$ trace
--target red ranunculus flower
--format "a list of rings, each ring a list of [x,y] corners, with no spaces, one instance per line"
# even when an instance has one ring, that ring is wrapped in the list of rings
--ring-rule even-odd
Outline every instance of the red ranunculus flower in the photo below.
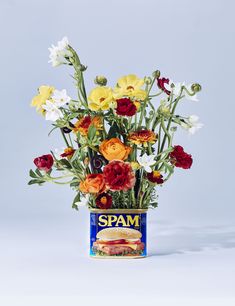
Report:
[[[186,153],[183,148],[182,146],[177,145],[173,147],[175,148],[174,149],[170,154],[170,160],[172,164],[176,167],[182,168],[184,169],[188,169],[191,167],[193,160],[191,155]]]
[[[151,173],[147,173],[147,179],[151,182],[158,184],[163,184],[164,180],[163,181],[163,177],[159,171],[152,171]]]
[[[130,164],[131,163],[124,162],[120,160],[114,160],[104,167],[103,173],[106,186],[111,190],[116,191],[117,191],[121,190],[126,191],[134,186],[135,182],[135,175]]]
[[[98,208],[103,209],[107,209],[111,208],[112,204],[112,196],[106,193],[102,193],[98,195],[95,201],[96,201],[96,204]]]
[[[132,116],[136,114],[137,110],[137,108],[135,104],[128,98],[121,98],[116,100],[117,104],[116,112],[118,115],[125,116]]]
[[[54,162],[53,157],[51,154],[46,154],[48,155],[43,155],[34,159],[34,163],[39,170],[43,170],[47,172],[52,168],[53,162]]]
[[[169,84],[169,79],[167,78],[162,77],[164,78],[159,78],[157,79],[157,83],[158,87],[162,90],[167,94],[170,95],[170,91],[165,88],[165,84]]]

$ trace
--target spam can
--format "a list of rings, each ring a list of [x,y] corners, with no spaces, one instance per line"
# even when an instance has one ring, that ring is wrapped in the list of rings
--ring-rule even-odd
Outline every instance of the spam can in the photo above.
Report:
[[[146,257],[147,253],[146,228],[147,214],[147,210],[141,209],[134,209],[130,210],[124,209],[111,209],[107,210],[95,209],[90,209],[90,256],[97,258],[137,258]]]

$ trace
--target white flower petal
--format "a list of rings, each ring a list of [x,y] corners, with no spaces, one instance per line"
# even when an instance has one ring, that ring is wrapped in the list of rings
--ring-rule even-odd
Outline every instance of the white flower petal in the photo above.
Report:
[[[72,54],[70,50],[68,50],[68,45],[69,43],[67,37],[64,37],[62,40],[57,43],[57,46],[52,45],[49,49],[50,54],[49,57],[49,63],[52,63],[52,66],[55,67],[60,65],[66,63],[65,57],[69,57],[73,55]]]

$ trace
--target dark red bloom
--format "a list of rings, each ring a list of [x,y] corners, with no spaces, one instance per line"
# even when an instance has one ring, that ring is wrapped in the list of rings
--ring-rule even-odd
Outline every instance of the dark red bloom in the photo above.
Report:
[[[96,204],[98,208],[103,209],[107,209],[111,208],[112,204],[112,196],[106,193],[102,193],[98,195],[95,201],[96,201]]]
[[[159,78],[157,79],[157,83],[158,87],[162,90],[167,94],[170,95],[170,91],[165,88],[165,84],[169,84],[169,79],[167,78],[162,77],[164,78]]]
[[[147,173],[147,179],[151,182],[158,184],[162,184],[164,182],[163,177],[160,173],[159,171],[152,171],[151,173]]]
[[[70,158],[73,156],[73,155],[75,151],[73,148],[69,147],[67,148],[65,148],[63,153],[60,155],[62,158],[67,158],[65,157]]]
[[[136,114],[137,110],[137,108],[133,102],[128,98],[121,98],[116,100],[117,104],[116,112],[118,115],[125,116],[132,116]]]
[[[43,155],[34,159],[34,163],[39,170],[43,170],[47,172],[52,168],[53,162],[54,162],[53,157],[51,154],[46,154],[48,155]]]
[[[126,191],[134,186],[135,182],[135,175],[130,164],[131,163],[124,162],[120,160],[114,160],[107,164],[104,168],[103,173],[106,186],[107,187],[111,190],[116,191],[122,190]]]
[[[184,169],[188,169],[191,167],[193,160],[191,155],[186,153],[183,148],[182,146],[176,145],[178,146],[174,146],[174,150],[169,154],[170,158],[170,162],[176,167],[182,168]]]

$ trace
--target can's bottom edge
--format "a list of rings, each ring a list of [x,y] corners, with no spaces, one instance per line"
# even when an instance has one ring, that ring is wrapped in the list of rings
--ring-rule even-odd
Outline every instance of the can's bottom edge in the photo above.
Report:
[[[147,256],[148,255],[136,256],[106,256],[90,255],[89,257],[93,259],[135,259],[146,258]]]

